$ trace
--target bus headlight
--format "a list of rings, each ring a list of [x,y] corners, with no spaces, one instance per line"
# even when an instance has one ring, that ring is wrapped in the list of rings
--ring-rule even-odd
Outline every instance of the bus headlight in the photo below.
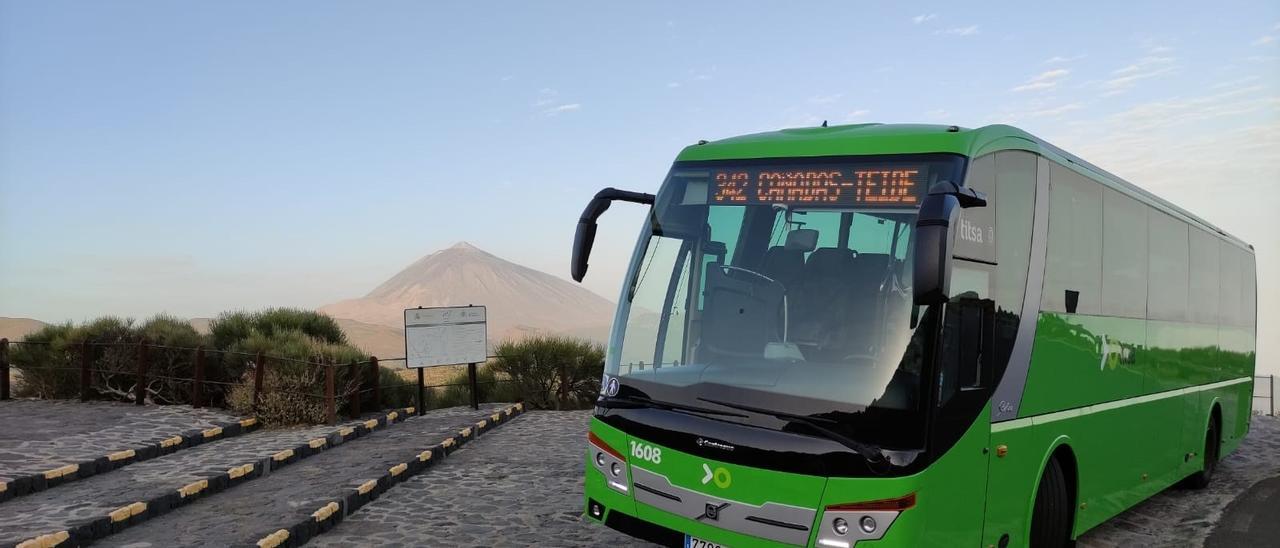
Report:
[[[613,476],[618,477],[621,473],[621,467],[618,462],[614,462],[610,464],[610,470]]]
[[[864,532],[869,534],[874,533],[877,527],[877,524],[874,518],[870,516],[863,516],[860,520],[860,527]]]
[[[605,462],[603,452],[596,452],[595,457],[595,461],[598,466],[604,466]]]
[[[847,534],[849,528],[847,521],[843,518],[835,518],[832,523],[832,528],[835,533],[842,536]]]

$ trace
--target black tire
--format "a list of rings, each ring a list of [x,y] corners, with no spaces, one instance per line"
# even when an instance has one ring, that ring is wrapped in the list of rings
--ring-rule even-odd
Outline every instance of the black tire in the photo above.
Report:
[[[1063,548],[1070,545],[1070,537],[1073,506],[1065,475],[1057,459],[1053,458],[1049,463],[1040,481],[1034,505],[1031,527],[1030,544],[1031,548]]]
[[[1204,453],[1204,463],[1202,469],[1188,477],[1187,484],[1191,489],[1203,489],[1211,483],[1220,456],[1221,432],[1216,415],[1211,418],[1206,434]]]

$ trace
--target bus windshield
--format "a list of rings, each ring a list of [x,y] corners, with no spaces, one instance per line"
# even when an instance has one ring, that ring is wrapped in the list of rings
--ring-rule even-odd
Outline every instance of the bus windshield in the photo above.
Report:
[[[912,305],[911,279],[915,221],[918,205],[929,186],[943,180],[959,182],[964,159],[948,155],[898,155],[892,156],[758,161],[677,163],[664,183],[635,252],[623,292],[606,363],[606,375],[619,379],[622,394],[725,411],[736,405],[777,412],[753,414],[741,420],[765,427],[788,424],[779,414],[812,416],[840,428],[841,434],[886,446],[918,446],[919,436],[902,434],[920,418],[925,337],[912,337],[930,314]]]

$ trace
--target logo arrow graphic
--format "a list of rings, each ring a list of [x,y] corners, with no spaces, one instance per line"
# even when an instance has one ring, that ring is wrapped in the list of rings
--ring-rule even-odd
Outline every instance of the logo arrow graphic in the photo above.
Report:
[[[704,478],[702,478],[701,483],[705,485],[711,481],[713,477],[713,473],[709,466],[705,463],[703,463],[702,466],[704,470],[705,474]]]

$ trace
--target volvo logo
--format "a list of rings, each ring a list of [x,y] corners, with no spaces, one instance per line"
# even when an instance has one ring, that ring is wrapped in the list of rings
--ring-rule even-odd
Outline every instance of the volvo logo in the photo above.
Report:
[[[717,505],[709,503],[705,503],[705,508],[703,514],[694,520],[700,520],[705,519],[718,522],[719,512],[730,504],[727,502]]]
[[[735,450],[735,447],[726,443],[708,439],[699,437],[696,441],[696,445],[700,447],[707,447],[727,451],[731,451]]]

